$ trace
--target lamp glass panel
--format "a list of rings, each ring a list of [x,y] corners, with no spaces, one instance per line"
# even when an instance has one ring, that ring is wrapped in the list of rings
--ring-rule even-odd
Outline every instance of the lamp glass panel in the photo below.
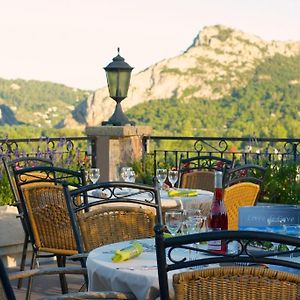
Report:
[[[126,98],[127,96],[130,80],[131,75],[131,71],[125,70],[126,71],[120,70],[119,73],[119,97]]]
[[[115,97],[117,94],[117,83],[118,71],[107,71],[106,73],[107,81],[110,97]]]

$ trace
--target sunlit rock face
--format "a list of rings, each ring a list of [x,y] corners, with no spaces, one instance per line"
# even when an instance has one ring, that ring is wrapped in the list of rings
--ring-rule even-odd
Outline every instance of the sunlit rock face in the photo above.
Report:
[[[232,89],[245,86],[256,66],[266,59],[278,53],[287,56],[295,55],[300,53],[300,42],[288,42],[274,41],[268,42],[256,36],[223,26],[217,25],[204,28],[195,38],[193,42],[184,53],[172,58],[165,59],[132,76],[128,96],[122,103],[124,111],[140,103],[158,99],[183,98],[187,101],[191,98],[204,98],[212,100],[216,100],[228,94]],[[88,98],[86,109],[86,126],[93,126],[98,125],[103,121],[108,119],[112,114],[116,103],[109,97],[107,87],[103,87]]]

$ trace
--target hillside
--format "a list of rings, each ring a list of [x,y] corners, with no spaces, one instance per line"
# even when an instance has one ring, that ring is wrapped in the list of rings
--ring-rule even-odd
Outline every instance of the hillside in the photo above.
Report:
[[[90,92],[71,88],[60,84],[32,80],[28,81],[19,79],[15,80],[6,80],[0,78],[0,125],[8,124],[11,125],[16,125],[21,123],[41,128],[44,127],[48,128],[58,127],[67,114],[73,113],[75,107],[85,101]]]
[[[300,42],[285,42],[277,41],[267,42],[255,36],[227,27],[216,25],[218,26],[205,27],[195,38],[191,46],[182,54],[162,61],[133,76],[130,85],[128,96],[121,104],[125,111],[139,104],[156,100],[183,99],[188,102],[194,99],[213,101],[217,101],[231,94],[234,89],[240,89],[246,87],[253,76],[257,67],[268,59],[278,54],[288,58],[300,54]],[[108,91],[106,87],[98,90],[87,99],[87,116],[86,121],[89,126],[97,125],[110,116],[114,109],[114,101],[108,97]],[[151,106],[156,104],[151,102]]]
[[[211,101],[207,99],[199,99],[194,97],[187,101],[185,96],[166,100],[153,101],[151,106],[146,103],[138,105],[127,111],[127,116],[139,124],[153,126],[155,134],[164,135],[225,136],[235,136],[240,137],[254,134],[260,137],[300,137],[300,55],[293,57],[286,57],[278,54],[268,59],[256,68],[252,77],[244,88],[232,90],[230,95],[223,97],[217,101]]]

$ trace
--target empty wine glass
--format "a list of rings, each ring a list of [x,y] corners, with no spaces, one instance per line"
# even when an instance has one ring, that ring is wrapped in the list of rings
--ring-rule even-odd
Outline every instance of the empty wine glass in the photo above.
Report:
[[[202,219],[203,215],[202,217],[201,210],[199,209],[185,209],[183,215],[184,213],[184,221],[188,235],[189,234],[195,233],[200,231],[200,226]]]
[[[168,175],[168,179],[171,184],[171,189],[174,186],[178,179],[178,171],[176,170],[169,170]]]
[[[300,224],[286,224],[282,227],[284,227],[284,233],[287,235],[297,237],[299,238],[300,236]],[[295,249],[296,247],[291,245],[287,245],[287,246],[290,251]],[[293,253],[290,253],[290,257],[292,260],[293,256]]]
[[[135,183],[135,174],[134,170],[130,169],[132,170],[129,170],[128,175],[128,182]]]
[[[183,219],[183,212],[180,210],[168,210],[165,214],[166,221],[166,225],[168,230],[171,234],[174,237],[181,227]]]
[[[131,167],[122,167],[120,173],[120,175],[123,180],[123,181],[127,182],[131,181],[129,180],[130,174],[130,172],[133,171]]]
[[[91,168],[89,171],[89,177],[93,184],[94,184],[99,180],[100,176],[100,169],[98,168]]]
[[[161,189],[167,177],[167,169],[157,169],[156,176],[157,174],[157,180],[159,181]]]

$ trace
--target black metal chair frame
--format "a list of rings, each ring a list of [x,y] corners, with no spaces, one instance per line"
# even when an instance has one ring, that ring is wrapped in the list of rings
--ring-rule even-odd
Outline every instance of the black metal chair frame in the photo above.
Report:
[[[68,182],[69,186],[72,186],[76,188],[86,185],[85,171],[82,167],[79,172],[72,170],[59,167],[51,166],[38,166],[34,167],[30,167],[18,169],[15,167],[13,167],[13,171],[14,177],[16,184],[21,206],[21,211],[24,222],[28,232],[29,238],[31,242],[33,251],[32,256],[30,269],[34,269],[36,265],[38,257],[46,257],[53,256],[52,254],[48,255],[42,255],[38,253],[39,251],[35,245],[33,230],[29,221],[28,213],[27,211],[23,193],[22,188],[34,183],[48,182],[52,182],[55,184],[63,185],[61,184]],[[66,260],[65,256],[56,255],[58,267],[65,267]],[[65,276],[60,274],[61,285],[63,293],[66,293],[68,290],[66,281]],[[32,285],[32,276],[30,279],[29,277],[26,299],[29,299],[31,291]],[[86,201],[85,197],[82,201]]]
[[[24,232],[24,240],[21,259],[20,267],[20,271],[23,271],[25,267],[27,253],[28,243],[32,243],[29,236],[29,232],[26,223],[24,222],[23,213],[21,205],[20,198],[13,173],[14,168],[19,167],[38,166],[42,165],[49,166],[53,166],[53,162],[49,159],[37,157],[22,157],[12,160],[8,160],[8,158],[3,155],[2,160],[8,179],[11,190],[13,194],[13,205],[17,207],[18,213],[18,217],[20,218]],[[22,279],[19,279],[18,284],[18,288],[21,288],[22,284]]]
[[[157,222],[162,222],[161,198],[156,180],[154,187],[142,184],[138,184],[125,182],[106,182],[87,185],[76,190],[70,190],[67,184],[64,184],[64,190],[69,211],[78,251],[79,255],[84,253],[84,247],[78,223],[76,219],[76,214],[83,211],[87,211],[96,206],[104,204],[123,203],[128,203],[151,207],[156,210],[156,214]],[[83,202],[78,206],[76,199],[80,196],[84,196],[88,194],[89,199],[87,203]],[[118,191],[123,189],[131,189],[132,191],[125,194],[118,194]],[[82,267],[86,267],[84,255],[83,255],[81,261]],[[98,191],[97,196],[93,195],[92,191]],[[141,201],[141,196],[146,197]],[[154,235],[154,228],[153,233]]]
[[[292,253],[300,253],[300,239],[295,237],[287,236],[274,233],[251,231],[219,231],[200,233],[182,236],[178,236],[169,238],[165,238],[163,234],[165,229],[163,225],[157,224],[155,227],[155,238],[160,291],[160,300],[169,300],[168,272],[174,270],[219,263],[222,264],[253,265],[267,264],[292,268],[300,270],[300,263],[289,260],[281,259],[280,256]],[[196,243],[217,240],[225,240],[227,244],[234,241],[237,241],[239,248],[238,252],[234,254],[229,253],[224,255],[219,254],[194,246]],[[286,245],[292,245],[299,248],[295,250],[283,251],[278,251],[252,252],[251,247],[253,242],[261,243],[264,242],[278,243]],[[204,258],[193,260],[189,259],[188,255],[188,251],[202,252],[211,255]],[[178,259],[174,254],[178,248],[185,249],[187,255],[183,255],[182,259]]]
[[[235,166],[233,169],[226,169],[224,170],[223,181],[223,186],[226,187],[231,186],[237,183],[244,182],[251,182],[257,184],[261,187],[263,185],[264,177],[266,172],[266,168],[255,164],[246,164],[244,165]]]
[[[188,158],[183,158],[181,155],[179,166],[179,174],[178,187],[180,187],[181,182],[181,178],[184,173],[191,172],[195,170],[207,170],[211,171],[218,170],[223,171],[226,169],[230,169],[234,167],[234,161],[229,160],[221,157],[215,156],[205,155],[203,156],[196,156]],[[222,163],[222,167],[219,166],[218,163]]]

